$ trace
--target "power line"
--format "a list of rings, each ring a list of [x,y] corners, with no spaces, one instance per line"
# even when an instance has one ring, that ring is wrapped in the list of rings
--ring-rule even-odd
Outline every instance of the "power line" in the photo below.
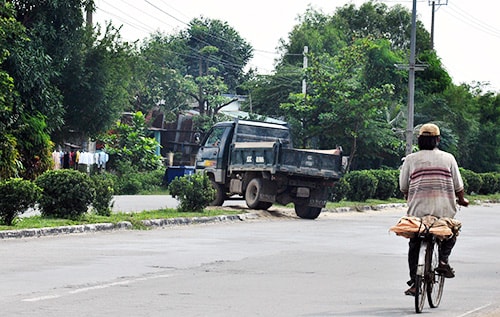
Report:
[[[449,15],[454,18],[482,32],[495,37],[500,37],[500,30],[493,27],[474,17],[468,13],[456,6],[450,6],[449,7],[452,12],[444,11]]]
[[[98,10],[112,17],[114,17],[116,18],[124,24],[126,24],[133,27],[141,30],[144,32],[150,33],[153,31],[148,26],[137,24],[128,20],[113,13],[103,9],[99,7],[96,7],[96,10]]]

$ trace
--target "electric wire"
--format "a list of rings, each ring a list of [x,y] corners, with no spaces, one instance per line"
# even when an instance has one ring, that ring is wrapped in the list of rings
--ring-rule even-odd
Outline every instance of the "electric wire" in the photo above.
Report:
[[[466,11],[455,5],[450,5],[449,8],[453,13],[446,11],[449,15],[462,22],[470,26],[471,26],[477,30],[489,35],[496,37],[500,37],[500,30],[490,25],[466,12]]]

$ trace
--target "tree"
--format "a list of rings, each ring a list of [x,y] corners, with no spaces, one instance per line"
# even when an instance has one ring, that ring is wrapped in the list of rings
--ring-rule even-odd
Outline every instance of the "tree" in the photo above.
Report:
[[[252,56],[252,49],[250,45],[243,40],[237,32],[226,23],[219,20],[213,20],[203,18],[191,20],[187,30],[180,35],[186,42],[190,52],[185,56],[184,61],[187,68],[187,72],[195,81],[198,88],[196,93],[190,95],[197,101],[200,114],[212,116],[216,114],[219,109],[233,101],[227,98],[220,96],[224,93],[229,92],[235,93],[238,86],[241,82],[243,75],[243,69]]]
[[[127,162],[139,171],[149,171],[157,169],[161,164],[161,157],[156,154],[156,149],[160,146],[154,138],[148,137],[147,129],[144,115],[140,112],[136,112],[131,118],[130,122],[122,122],[118,121],[113,128],[108,134],[102,136],[101,138],[105,145],[106,152],[110,154],[110,167],[116,167],[118,161],[122,163]]]
[[[146,113],[155,108],[161,109],[166,116],[167,120],[175,120],[177,113],[180,111],[188,108],[188,96],[195,93],[197,89],[196,84],[191,76],[186,76],[187,72],[183,57],[188,52],[188,48],[184,40],[176,36],[167,36],[160,33],[154,33],[147,39],[142,44],[133,64],[133,80],[131,84],[131,88],[134,98],[132,102],[132,111],[141,111]]]
[[[390,84],[380,83],[378,87],[367,87],[365,74],[369,51],[379,48],[376,44],[368,39],[362,39],[341,51],[339,55],[332,58],[326,54],[313,59],[312,65],[308,70],[307,75],[309,86],[307,94],[291,94],[292,103],[283,104],[282,108],[288,113],[288,119],[295,127],[294,131],[301,131],[299,137],[302,146],[310,147],[313,138],[318,138],[319,147],[334,147],[338,145],[344,145],[350,152],[348,170],[351,165],[358,150],[358,144],[362,139],[365,144],[369,144],[369,140],[373,140],[372,145],[369,150],[372,154],[391,150],[387,145],[395,138],[391,138],[392,132],[389,125],[384,120],[385,110],[390,102],[393,88]],[[387,133],[386,137],[377,139],[372,137],[375,130],[382,134]],[[325,135],[325,130],[330,132]]]
[[[132,78],[132,65],[133,47],[126,43],[122,42],[117,30],[108,24],[104,34],[90,29],[85,29],[80,43],[80,50],[75,50],[70,58],[70,62],[63,70],[59,87],[64,97],[65,113],[63,117],[65,124],[53,135],[56,141],[61,142],[70,136],[77,140],[84,140],[89,137],[93,137],[108,130],[119,117],[127,106],[131,98],[128,88]]]
[[[498,171],[500,159],[500,96],[490,92],[478,96],[478,112],[480,116],[479,120],[480,128],[477,140],[474,147],[474,159],[471,163],[470,168],[474,171],[479,173],[491,171]]]
[[[133,86],[135,98],[133,102],[134,110],[149,111],[153,109],[160,109],[167,114],[167,119],[173,119],[179,111],[187,109],[194,101],[201,116],[208,116],[198,121],[203,122],[213,121],[219,110],[235,100],[222,96],[227,92],[235,93],[245,77],[243,70],[252,55],[252,47],[242,39],[237,32],[226,23],[219,20],[210,20],[202,17],[191,21],[187,29],[169,37],[159,33],[153,34],[142,44],[139,57],[134,64],[135,73],[138,79]]]
[[[261,75],[255,76],[246,82],[243,86],[251,98],[251,103],[245,105],[245,110],[254,113],[278,118],[284,116],[285,112],[280,108],[280,104],[289,102],[288,98],[291,93],[295,93],[301,90],[302,79],[304,78],[304,74],[303,70],[293,65],[282,65],[278,67],[273,75]]]
[[[19,153],[17,147],[17,140],[13,134],[12,128],[15,121],[15,112],[17,99],[19,96],[15,89],[14,80],[6,67],[5,63],[11,54],[12,48],[21,44],[19,43],[26,40],[24,27],[14,19],[15,12],[12,4],[4,0],[0,0],[0,180],[15,176],[18,176],[18,172],[21,165],[19,158]]]

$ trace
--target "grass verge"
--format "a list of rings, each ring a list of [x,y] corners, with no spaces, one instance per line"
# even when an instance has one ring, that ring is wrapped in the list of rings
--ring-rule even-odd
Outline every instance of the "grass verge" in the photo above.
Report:
[[[160,209],[162,210],[147,211],[128,213],[114,213],[109,216],[101,216],[94,214],[85,214],[80,218],[75,220],[56,218],[49,218],[38,215],[24,218],[17,218],[13,226],[0,225],[0,230],[14,230],[38,228],[54,227],[101,223],[117,223],[125,221],[131,222],[135,228],[144,229],[140,224],[141,220],[156,219],[182,218],[205,217],[236,214],[242,213],[241,210],[208,209],[201,213],[188,212],[186,213],[180,213],[175,209]]]
[[[206,217],[224,215],[240,214],[245,211],[240,210],[220,209],[206,209],[203,213],[186,212],[181,213],[174,209],[166,209],[128,213],[114,213],[109,216],[101,216],[94,214],[86,214],[79,219],[73,220],[56,218],[58,219],[39,216],[34,216],[22,218],[17,218],[13,226],[0,225],[0,230],[15,230],[35,228],[55,227],[64,226],[101,223],[117,223],[125,221],[131,222],[136,229],[143,229],[146,227],[141,226],[141,221],[151,219],[187,218],[198,217]],[[326,208],[331,209],[347,207],[368,206],[387,204],[406,203],[401,199],[392,198],[388,200],[380,200],[370,199],[364,202],[340,201],[342,202],[328,202]],[[467,197],[473,205],[479,201],[484,201],[500,203],[500,194],[494,195],[472,195]],[[293,208],[293,203],[284,207]]]

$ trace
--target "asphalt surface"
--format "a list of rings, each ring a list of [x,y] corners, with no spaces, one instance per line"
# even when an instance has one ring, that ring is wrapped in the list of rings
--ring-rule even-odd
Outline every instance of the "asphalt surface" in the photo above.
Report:
[[[293,215],[293,209],[287,209],[288,213],[277,212],[274,205],[269,212],[259,212],[259,218],[253,220],[182,226],[177,225],[150,230],[117,230],[92,234],[77,234],[0,241],[1,253],[5,255],[0,262],[0,301],[2,316],[168,316],[235,316],[310,317],[314,316],[385,317],[415,316],[413,298],[404,295],[407,277],[407,240],[387,231],[405,213],[405,208],[388,208],[378,211],[356,212],[323,212],[316,221],[302,220]],[[473,317],[494,316],[500,306],[500,290],[497,286],[499,255],[496,251],[500,242],[497,228],[500,224],[499,205],[476,205],[460,210],[456,217],[465,224],[451,258],[457,277],[446,281],[444,297],[439,309],[432,309],[426,306],[422,314],[437,317]]]
[[[59,235],[104,231],[133,229],[133,224],[127,221],[117,223],[105,223],[55,227],[17,230],[8,230],[0,231],[0,239],[26,238]],[[229,221],[243,221],[267,216],[268,212],[256,211],[248,209],[244,200],[230,199],[223,204],[223,208],[234,208],[241,209],[242,213],[234,215],[225,215],[206,217],[198,217],[146,220],[141,223],[148,227],[162,227],[174,225],[184,225],[206,223],[213,223]],[[150,210],[157,210],[167,208],[176,208],[179,203],[176,199],[169,195],[121,195],[114,196],[112,212],[138,212]],[[323,210],[333,212],[364,211],[398,207],[402,204],[387,204],[389,205],[359,207],[355,209],[353,208],[340,208],[333,210]],[[36,210],[29,210],[21,216],[25,217],[32,216],[40,213]],[[286,210],[285,207],[283,213],[295,216],[293,209]]]

